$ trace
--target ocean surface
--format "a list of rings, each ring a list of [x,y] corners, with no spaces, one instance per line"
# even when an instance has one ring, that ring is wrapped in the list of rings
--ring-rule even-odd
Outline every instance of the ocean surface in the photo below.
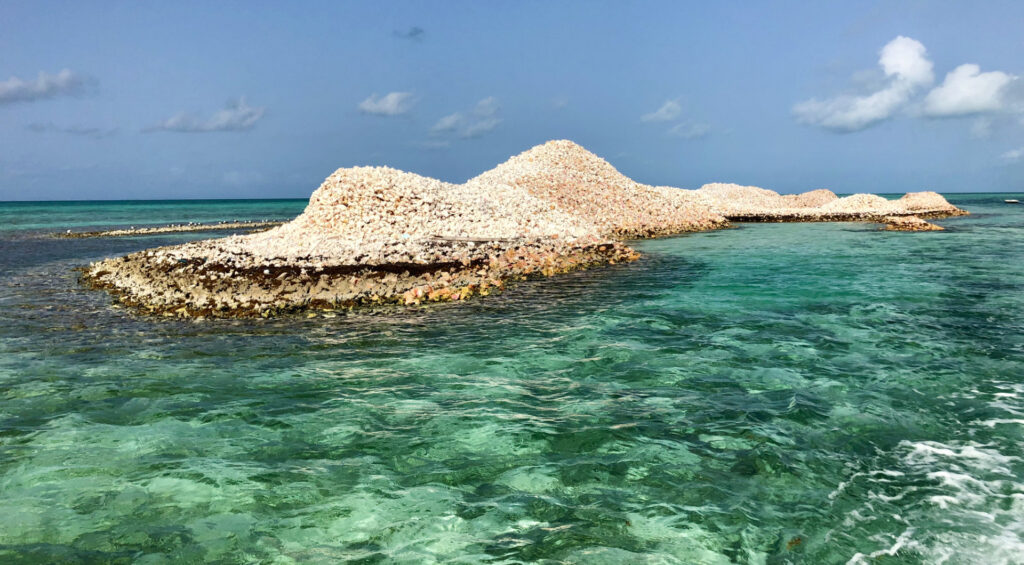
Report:
[[[500,294],[464,303],[263,320],[184,321],[143,317],[112,305],[108,294],[80,288],[74,268],[103,257],[200,238],[210,233],[63,241],[47,234],[72,229],[239,219],[287,219],[302,211],[306,201],[0,203],[0,563],[530,563],[633,564],[1023,563],[1024,559],[1024,206],[1003,204],[1006,194],[948,194],[974,215],[940,221],[945,233],[890,233],[869,224],[745,224],[735,229],[638,242],[643,260],[518,285]]]

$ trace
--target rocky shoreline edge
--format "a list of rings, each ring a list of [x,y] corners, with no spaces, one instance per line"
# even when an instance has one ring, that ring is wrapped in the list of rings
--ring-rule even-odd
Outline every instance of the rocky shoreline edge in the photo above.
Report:
[[[926,221],[919,216],[913,215],[908,216],[888,216],[879,220],[885,224],[884,230],[889,231],[909,231],[913,232],[922,231],[945,231],[943,227]],[[965,214],[955,214],[958,215],[967,215]],[[948,216],[938,216],[941,217],[950,217]]]
[[[622,243],[610,242],[605,244],[567,249],[527,247],[465,262],[447,262],[432,264],[401,263],[369,266],[340,265],[316,267],[301,267],[289,264],[245,267],[198,258],[187,261],[165,261],[160,252],[144,251],[101,262],[101,266],[83,269],[83,280],[88,287],[110,291],[122,304],[148,314],[184,317],[266,317],[311,309],[323,311],[349,310],[362,305],[417,305],[421,303],[464,300],[472,296],[485,296],[504,289],[507,283],[636,260],[641,255]]]
[[[854,222],[892,224],[907,224],[922,225],[918,222],[923,222],[941,230],[942,228],[924,221],[931,219],[943,219],[953,217],[970,215],[967,211],[959,210],[954,212],[943,212],[896,214],[854,213],[846,213],[819,215],[777,215],[771,214],[733,215],[727,216],[728,221],[740,223],[802,223],[825,222]]]
[[[305,211],[294,220],[263,231],[152,249],[99,261],[81,269],[84,285],[110,292],[117,301],[141,313],[173,317],[268,317],[296,311],[330,311],[382,304],[416,305],[428,302],[456,301],[503,290],[510,282],[637,260],[641,255],[621,241],[725,228],[735,222],[852,221],[885,223],[889,230],[919,231],[942,228],[921,220],[967,214],[933,192],[910,193],[895,201],[864,193],[842,198],[824,189],[796,195],[782,195],[762,188],[717,183],[693,190],[644,185],[627,178],[606,162],[573,142],[562,140],[539,145],[460,186],[384,167],[359,167],[337,170],[314,192]]]

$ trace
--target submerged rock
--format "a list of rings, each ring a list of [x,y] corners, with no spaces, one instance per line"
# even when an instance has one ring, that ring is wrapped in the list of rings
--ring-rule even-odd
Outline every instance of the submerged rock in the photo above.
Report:
[[[267,269],[226,254],[212,261],[186,260],[169,260],[170,247],[150,256],[143,252],[95,263],[86,269],[84,279],[93,287],[109,290],[124,303],[147,313],[175,316],[240,317],[264,316],[308,308],[334,310],[369,304],[416,304],[428,302],[461,300],[476,295],[485,295],[503,288],[507,282],[535,276],[548,276],[594,266],[635,260],[639,254],[619,242],[578,248],[527,246],[496,253],[486,260],[429,264],[399,263],[373,266],[335,265],[304,269],[280,261]]]
[[[916,216],[887,216],[882,219],[886,224],[885,230],[890,231],[942,231],[944,228],[926,221]]]

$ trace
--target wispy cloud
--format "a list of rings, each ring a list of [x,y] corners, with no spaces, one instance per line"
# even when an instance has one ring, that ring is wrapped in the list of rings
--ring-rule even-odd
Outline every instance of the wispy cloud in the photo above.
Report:
[[[412,92],[392,92],[380,97],[376,94],[373,94],[358,105],[358,108],[361,112],[372,115],[387,116],[394,116],[403,114],[407,112],[411,109],[415,102]]]
[[[682,113],[682,108],[678,99],[665,101],[659,109],[653,112],[641,116],[641,121],[646,122],[658,122],[671,121],[680,117]]]
[[[666,100],[656,111],[640,116],[641,122],[663,124],[667,122],[677,121],[665,133],[670,136],[685,139],[697,139],[705,137],[710,133],[711,127],[705,123],[699,123],[691,120],[683,119],[683,108],[679,98]]]
[[[487,118],[494,117],[500,109],[500,105],[496,97],[490,96],[479,101],[472,111],[475,116],[482,118]]]
[[[62,96],[78,95],[82,93],[87,85],[92,80],[68,69],[64,69],[55,74],[49,74],[41,71],[35,79],[24,80],[13,76],[5,81],[0,82],[0,104],[7,104],[21,102],[29,102]]]
[[[469,111],[453,113],[440,118],[430,130],[434,134],[454,133],[464,139],[481,137],[497,128],[504,121],[498,116],[500,105],[497,99],[492,96],[481,100]]]
[[[898,36],[883,47],[879,55],[878,63],[887,78],[887,83],[880,89],[872,93],[858,96],[845,95],[824,99],[814,98],[794,105],[793,112],[798,121],[838,132],[850,132],[862,130],[888,119],[907,104],[917,91],[932,84],[934,80],[933,65],[928,58],[924,45],[909,37]]]
[[[502,121],[500,118],[492,117],[473,122],[464,128],[460,133],[461,137],[466,138],[478,138],[492,131],[498,127]]]
[[[710,133],[711,128],[708,124],[688,122],[682,122],[669,129],[667,133],[672,136],[687,139],[697,139],[705,137]]]
[[[432,129],[433,132],[442,132],[453,131],[459,128],[464,119],[463,113],[457,112],[441,118],[436,122]]]
[[[146,132],[161,131],[192,133],[197,133],[250,130],[265,114],[265,107],[250,107],[243,97],[228,103],[225,108],[205,119],[186,112],[182,112],[154,126],[145,129]]]
[[[928,117],[952,117],[1002,111],[1005,107],[1005,95],[1007,88],[1017,77],[1000,71],[982,72],[977,64],[963,64],[947,74],[942,84],[932,90],[925,98],[923,104],[923,112]]]
[[[117,133],[117,128],[81,127],[83,126],[59,126],[48,122],[46,123],[35,123],[25,126],[27,130],[37,133],[57,133],[78,136],[89,137],[97,139],[109,137]]]
[[[418,26],[413,26],[402,32],[398,30],[394,31],[394,37],[415,41],[422,41],[425,35],[425,30]]]
[[[1024,147],[1008,151],[1002,154],[1001,157],[1004,161],[1009,162],[1016,162],[1021,161],[1024,157]]]

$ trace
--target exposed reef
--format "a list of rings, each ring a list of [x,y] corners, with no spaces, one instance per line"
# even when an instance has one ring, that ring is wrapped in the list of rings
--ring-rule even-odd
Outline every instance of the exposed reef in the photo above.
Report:
[[[105,261],[87,271],[86,280],[95,287],[110,290],[125,304],[149,313],[175,316],[245,317],[264,316],[309,308],[328,310],[349,308],[364,304],[416,304],[428,302],[461,300],[476,295],[485,295],[503,288],[507,282],[538,276],[549,276],[599,265],[630,261],[639,257],[634,251],[620,243],[574,248],[548,248],[524,246],[503,251],[488,245],[482,246],[495,253],[486,259],[475,259],[468,262],[407,263],[367,266],[341,264],[303,267],[282,262],[262,266],[227,256],[212,260],[206,258],[174,259],[161,250],[143,252]]]
[[[881,220],[886,224],[884,229],[888,231],[942,231],[944,228],[926,221],[916,216],[886,216]]]
[[[385,167],[340,168],[312,194],[305,211],[292,221],[265,231],[160,248],[96,262],[82,270],[85,284],[111,291],[121,302],[144,312],[173,316],[232,317],[261,316],[309,308],[328,310],[380,303],[417,304],[423,302],[457,300],[503,288],[510,281],[635,260],[640,255],[622,243],[623,239],[661,236],[728,227],[728,221],[875,221],[884,216],[963,214],[936,193],[913,193],[893,202],[870,194],[840,198],[826,189],[786,197],[761,188],[714,184],[695,191],[645,185],[631,180],[602,159],[571,141],[552,141],[533,148],[462,184],[453,184]]]

